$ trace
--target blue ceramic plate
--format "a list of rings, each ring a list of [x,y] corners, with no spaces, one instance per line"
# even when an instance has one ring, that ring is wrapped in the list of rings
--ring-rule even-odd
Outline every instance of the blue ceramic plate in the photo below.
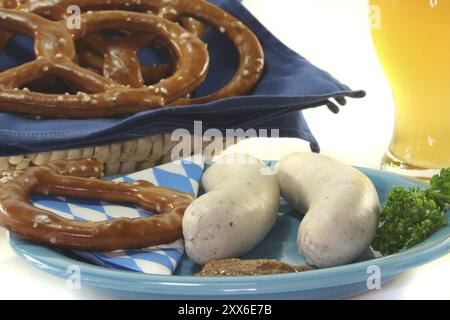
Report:
[[[411,249],[385,257],[378,257],[369,251],[357,262],[348,265],[301,273],[266,276],[227,278],[200,278],[192,275],[200,269],[185,257],[174,276],[155,276],[123,271],[111,270],[84,262],[66,253],[11,238],[11,245],[18,254],[35,267],[60,277],[67,278],[70,274],[70,266],[77,265],[81,270],[81,281],[85,285],[108,291],[108,294],[122,298],[194,299],[232,298],[259,299],[327,299],[343,298],[369,290],[366,284],[373,271],[373,266],[379,267],[382,284],[406,270],[426,263],[446,254],[450,251],[450,225],[432,235],[429,239]],[[282,201],[278,221],[268,238],[244,258],[273,258],[294,264],[304,264],[306,260],[298,254],[296,246],[296,236],[300,215],[290,210],[286,204]],[[392,186],[426,185],[425,184],[392,174],[370,169],[359,169],[369,176],[377,188],[381,202],[384,202]],[[450,211],[446,217],[450,223]]]

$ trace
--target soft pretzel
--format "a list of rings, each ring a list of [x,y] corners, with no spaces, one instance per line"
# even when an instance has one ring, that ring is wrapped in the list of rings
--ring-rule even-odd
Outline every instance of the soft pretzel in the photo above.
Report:
[[[214,28],[228,37],[237,49],[239,56],[239,65],[231,81],[224,87],[208,96],[190,99],[186,98],[176,101],[174,105],[199,104],[206,103],[220,99],[248,94],[255,86],[262,75],[264,64],[264,56],[262,48],[257,38],[251,30],[240,21],[220,8],[203,0],[110,0],[106,1],[96,0],[53,0],[35,2],[27,9],[34,12],[41,13],[45,12],[47,16],[57,19],[66,14],[66,8],[71,5],[78,5],[82,11],[112,9],[144,11],[150,10],[167,19],[178,21],[183,18],[192,18]]]
[[[35,48],[37,59],[22,65],[0,73],[0,110],[4,111],[53,117],[91,118],[130,114],[145,110],[162,107],[191,92],[205,79],[209,63],[209,57],[205,44],[177,24],[156,16],[139,13],[120,11],[110,11],[88,12],[80,16],[81,22],[80,29],[69,30],[64,20],[53,22],[34,14],[18,10],[0,9],[0,28],[15,32],[24,33],[35,38]],[[74,41],[86,35],[112,28],[152,32],[168,46],[176,59],[177,69],[172,76],[154,86],[137,88],[129,88],[81,67],[74,63],[75,53]],[[51,74],[67,80],[86,93],[60,95],[40,93],[17,89],[46,74]]]
[[[132,33],[128,32],[125,38],[117,39],[111,39],[101,34],[94,34],[80,40],[81,44],[77,47],[78,61],[82,66],[92,68],[105,76],[122,84],[137,87],[150,84],[154,84],[170,76],[173,72],[174,66],[170,63],[165,64],[158,66],[140,66],[140,71],[137,65],[137,54],[140,49],[157,40],[155,36],[144,32]],[[39,12],[42,16],[56,21],[66,19],[66,12],[60,11],[60,15],[56,14],[49,15],[47,11],[39,10],[38,4],[42,0],[25,0],[19,1],[9,0],[0,2],[0,6],[5,8]],[[191,18],[184,17],[179,19],[179,23],[187,30],[200,38],[204,36],[205,26],[201,23]],[[58,80],[47,77],[46,81],[32,84],[30,88],[40,90],[55,86]],[[13,33],[0,30],[0,50],[5,46],[14,35]]]
[[[0,173],[0,223],[13,234],[19,238],[50,246],[85,251],[111,251],[125,249],[138,249],[172,242],[182,237],[182,219],[185,209],[193,200],[193,195],[165,188],[157,187],[147,181],[139,181],[132,183],[119,183],[100,180],[103,172],[103,163],[94,159],[72,160],[58,160],[43,166],[29,168],[22,171],[8,171]],[[126,218],[97,222],[84,222],[66,219],[51,212],[35,207],[28,202],[30,194],[37,194],[81,198],[104,201],[110,201],[126,203],[133,203],[144,209],[158,214],[150,217],[130,219]]]
[[[9,0],[21,10],[33,12],[59,22],[46,22],[46,28],[52,23],[60,29],[54,34],[48,30],[41,32],[44,19],[37,24],[38,29],[29,31],[28,35],[43,33],[45,45],[37,43],[36,49],[59,46],[66,52],[62,53],[54,49],[42,57],[42,52],[37,52],[38,60],[26,64],[0,73],[0,111],[13,112],[50,117],[92,118],[125,115],[145,110],[167,106],[197,104],[205,103],[225,98],[247,94],[257,83],[263,72],[264,58],[261,46],[255,35],[241,22],[221,9],[202,0],[110,0],[106,1],[94,0],[79,0],[19,1]],[[193,99],[188,97],[206,77],[208,62],[206,48],[199,48],[200,40],[194,36],[188,36],[189,32],[185,32],[175,41],[167,40],[168,35],[173,36],[177,33],[169,31],[164,23],[158,23],[159,33],[153,28],[145,28],[134,21],[103,25],[93,22],[94,28],[86,28],[85,21],[95,20],[97,12],[88,11],[106,9],[132,10],[142,12],[152,11],[165,18],[183,23],[187,20],[192,28],[198,22],[200,27],[190,30],[201,34],[204,22],[225,34],[233,43],[237,49],[240,59],[239,66],[230,82],[221,89],[207,96]],[[112,59],[102,60],[92,54],[79,58],[95,63],[97,70],[105,70],[107,77],[103,77],[96,72],[82,68],[75,64],[75,52],[72,41],[69,46],[50,44],[61,38],[65,41],[68,32],[76,42],[86,35],[97,33],[107,29],[118,29],[130,31],[134,33],[151,31],[171,49],[172,58],[178,61],[171,61],[178,68],[174,73],[170,65],[162,65],[155,68],[141,68],[135,53],[129,55],[120,47],[122,51]],[[76,95],[53,95],[19,90],[28,83],[34,87],[36,78],[44,78],[41,71],[57,76],[81,91]],[[63,27],[69,5],[78,5],[86,13],[82,15],[82,31],[69,31]],[[0,28],[10,32],[21,32],[28,18],[20,20],[22,25],[1,19]],[[114,12],[122,15],[122,19],[133,20],[130,15],[139,13]],[[63,67],[54,60],[61,58],[66,58]],[[189,59],[181,59],[181,53],[174,46],[180,48],[184,46],[183,56]],[[162,81],[158,82],[162,76],[168,76],[169,83]],[[3,17],[13,13],[4,10],[0,11]],[[139,86],[144,83],[158,83],[149,87]],[[147,14],[149,22],[156,19],[153,15]],[[24,13],[20,11],[15,17],[20,19]],[[202,70],[200,67],[200,60],[204,62]],[[180,72],[187,68],[191,72]],[[71,63],[68,67],[66,61]]]

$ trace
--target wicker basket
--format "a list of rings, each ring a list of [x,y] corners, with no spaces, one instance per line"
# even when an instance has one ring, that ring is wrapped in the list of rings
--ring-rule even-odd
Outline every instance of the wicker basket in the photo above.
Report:
[[[43,165],[51,161],[66,159],[77,159],[95,157],[105,162],[105,175],[110,176],[120,174],[125,174],[153,167],[162,164],[170,162],[177,159],[172,157],[172,150],[178,141],[171,141],[171,134],[156,134],[138,139],[126,141],[122,143],[116,143],[107,145],[66,150],[60,150],[23,155],[6,157],[0,157],[0,170],[18,170],[33,166]],[[203,147],[207,147],[210,141],[203,141]],[[231,143],[227,139],[227,146]],[[233,140],[231,144],[238,142]]]

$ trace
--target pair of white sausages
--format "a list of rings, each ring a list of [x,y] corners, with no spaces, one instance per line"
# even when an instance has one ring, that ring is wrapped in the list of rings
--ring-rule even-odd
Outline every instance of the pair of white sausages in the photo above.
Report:
[[[248,252],[261,242],[271,229],[277,218],[280,193],[294,210],[306,213],[300,224],[297,241],[299,252],[305,256],[309,264],[320,268],[334,266],[352,262],[368,249],[375,236],[378,224],[379,201],[376,189],[368,178],[359,171],[325,156],[311,153],[296,153],[283,158],[279,163],[277,174],[267,175],[268,169],[262,162],[249,156],[240,155],[244,161],[240,165],[234,162],[236,155],[223,156],[221,163],[213,164],[205,173],[202,181],[206,194],[194,201],[186,211],[183,222],[183,229],[186,245],[186,251],[191,260],[199,264],[204,264],[210,261],[241,256]]]

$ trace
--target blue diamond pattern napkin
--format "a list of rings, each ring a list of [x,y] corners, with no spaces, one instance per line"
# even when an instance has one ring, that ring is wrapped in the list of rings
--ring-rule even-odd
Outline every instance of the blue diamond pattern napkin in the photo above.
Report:
[[[168,275],[173,274],[184,252],[184,241],[180,239],[173,243],[139,250],[128,250],[109,252],[94,252],[90,253],[74,251],[74,253],[95,264],[111,268],[153,274],[159,274]],[[59,214],[65,218],[83,221],[96,221],[109,220],[121,217],[135,218],[148,216],[150,213],[142,210],[133,205],[126,204],[122,205],[80,199],[43,196],[33,196],[31,200],[35,206]],[[156,185],[175,189],[197,195],[204,165],[196,162],[194,158],[190,158],[181,161],[177,161],[114,179],[115,181],[128,182],[139,180],[146,180]]]

